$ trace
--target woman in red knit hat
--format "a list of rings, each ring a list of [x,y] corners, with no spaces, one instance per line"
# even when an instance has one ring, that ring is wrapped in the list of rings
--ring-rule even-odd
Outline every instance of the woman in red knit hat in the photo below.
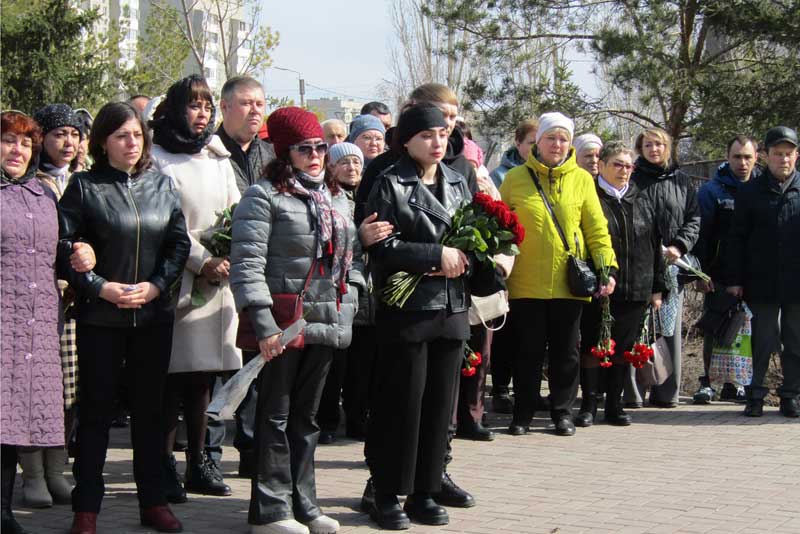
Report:
[[[358,245],[347,198],[334,181],[325,177],[322,163],[327,150],[322,130],[314,114],[295,106],[274,111],[266,122],[277,157],[265,169],[264,178],[247,190],[234,214],[230,282],[238,310],[247,314],[258,339],[261,355],[267,362],[260,376],[256,426],[257,471],[253,478],[249,517],[252,534],[335,533],[339,523],[324,515],[317,504],[314,469],[314,455],[319,435],[315,417],[334,350],[350,344],[352,322],[357,306],[359,291],[366,291],[360,265],[353,261],[353,248]],[[303,316],[306,321],[304,348],[287,348],[288,339],[282,339],[282,330],[288,326],[282,323],[272,295],[279,294],[303,294]]]

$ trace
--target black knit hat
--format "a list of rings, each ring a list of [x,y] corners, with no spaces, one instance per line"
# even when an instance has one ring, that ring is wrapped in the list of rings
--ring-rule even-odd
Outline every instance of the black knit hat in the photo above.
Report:
[[[392,136],[397,136],[397,141],[400,147],[404,145],[419,132],[434,128],[446,128],[447,124],[443,115],[439,108],[432,104],[428,103],[420,103],[409,108],[400,115],[396,129]]]
[[[72,127],[79,131],[81,139],[84,135],[82,122],[70,106],[62,103],[48,105],[36,111],[33,116],[34,120],[38,123],[42,130],[43,135],[54,129],[66,126]]]

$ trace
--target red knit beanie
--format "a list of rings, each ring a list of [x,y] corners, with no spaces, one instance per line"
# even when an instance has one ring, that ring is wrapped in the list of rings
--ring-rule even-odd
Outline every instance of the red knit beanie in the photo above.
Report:
[[[324,137],[323,130],[316,117],[312,112],[298,107],[283,107],[270,114],[267,120],[267,129],[277,156],[285,156],[289,152],[289,147],[306,139]]]

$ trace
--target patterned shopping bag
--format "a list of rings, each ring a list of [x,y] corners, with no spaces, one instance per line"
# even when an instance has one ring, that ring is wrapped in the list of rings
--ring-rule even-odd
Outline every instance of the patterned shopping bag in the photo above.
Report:
[[[712,353],[709,373],[709,377],[712,383],[732,383],[738,385],[749,385],[752,379],[753,370],[752,359],[751,326],[752,314],[745,304],[742,304],[745,314],[745,319],[731,346],[722,346],[715,343]]]

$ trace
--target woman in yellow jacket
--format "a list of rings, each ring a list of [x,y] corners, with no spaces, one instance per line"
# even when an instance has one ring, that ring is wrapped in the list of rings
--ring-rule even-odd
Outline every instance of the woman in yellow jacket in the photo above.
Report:
[[[556,434],[568,436],[575,433],[571,410],[576,397],[579,380],[579,327],[583,304],[591,299],[574,296],[570,291],[567,280],[567,265],[568,255],[535,184],[534,177],[538,180],[565,234],[571,249],[578,257],[587,258],[589,254],[597,267],[602,264],[612,267],[609,284],[600,287],[598,295],[607,295],[613,292],[617,265],[605,219],[591,175],[576,164],[575,150],[571,146],[574,129],[573,121],[559,113],[546,113],[541,116],[535,144],[525,164],[510,170],[500,188],[501,197],[517,214],[526,231],[514,269],[508,280],[511,328],[517,343],[514,353],[515,406],[509,432],[513,435],[525,435],[533,418],[535,401],[539,392],[542,365],[545,355],[549,353],[549,378],[551,414]]]

